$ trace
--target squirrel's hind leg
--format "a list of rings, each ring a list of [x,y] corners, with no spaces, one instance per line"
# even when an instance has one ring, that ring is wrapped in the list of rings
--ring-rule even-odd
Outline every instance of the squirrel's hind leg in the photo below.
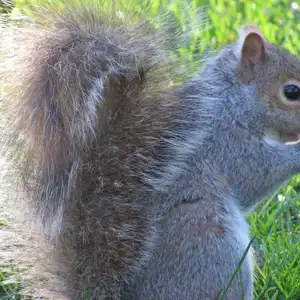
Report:
[[[206,300],[218,299],[229,283],[249,243],[247,224],[242,216],[236,211],[225,212],[222,207],[214,204],[209,209],[200,202],[180,205],[171,212],[159,223],[161,234],[160,243],[142,277],[138,281],[130,298],[148,300],[152,299],[193,300],[197,299]],[[226,295],[223,299],[230,300],[251,300],[253,291],[251,249],[235,277]]]

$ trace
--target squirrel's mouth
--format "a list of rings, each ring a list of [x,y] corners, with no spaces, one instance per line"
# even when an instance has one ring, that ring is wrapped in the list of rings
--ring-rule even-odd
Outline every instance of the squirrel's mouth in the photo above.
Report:
[[[288,144],[296,144],[300,142],[300,134],[289,134],[283,135],[285,134],[280,134],[277,132],[272,131],[274,130],[266,130],[264,140],[268,143],[275,144],[273,143]]]
[[[294,144],[299,143],[300,139],[300,134],[295,134],[297,135],[289,135],[281,137],[281,140],[286,144]]]

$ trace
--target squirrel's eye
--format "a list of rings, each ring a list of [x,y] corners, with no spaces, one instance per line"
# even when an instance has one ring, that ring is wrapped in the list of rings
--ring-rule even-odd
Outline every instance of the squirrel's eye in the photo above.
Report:
[[[292,84],[284,86],[283,91],[284,94],[287,99],[291,101],[295,101],[299,100],[300,102],[300,87],[296,85]]]

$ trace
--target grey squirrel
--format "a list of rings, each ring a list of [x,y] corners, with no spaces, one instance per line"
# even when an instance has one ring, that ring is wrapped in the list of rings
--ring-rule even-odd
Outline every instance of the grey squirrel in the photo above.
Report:
[[[35,10],[32,22],[18,29],[16,33],[19,37],[18,70],[13,78],[15,86],[8,101],[9,112],[14,116],[8,146],[15,146],[22,156],[18,164],[33,210],[43,229],[48,242],[55,245],[59,259],[65,265],[61,277],[69,287],[71,299],[164,299],[209,300],[216,299],[227,286],[250,241],[248,226],[243,217],[259,202],[273,193],[294,175],[300,172],[300,145],[285,142],[297,141],[300,130],[300,61],[290,54],[268,43],[256,26],[250,24],[241,30],[237,41],[206,61],[195,77],[191,78],[177,67],[181,64],[170,56],[175,37],[145,21],[141,12],[121,14],[113,0],[111,8],[105,1],[70,0],[53,2],[44,0]],[[251,249],[223,299],[252,299],[253,289],[252,253]]]

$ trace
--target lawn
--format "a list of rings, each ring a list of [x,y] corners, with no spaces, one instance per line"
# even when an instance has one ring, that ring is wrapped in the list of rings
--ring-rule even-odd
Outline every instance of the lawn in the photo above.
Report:
[[[162,4],[166,5],[167,10],[171,11],[174,19],[181,25],[181,29],[191,31],[191,37],[186,46],[176,55],[181,56],[191,55],[195,57],[205,50],[215,49],[232,42],[236,38],[238,29],[244,24],[250,22],[258,25],[268,41],[280,46],[293,53],[300,55],[300,2],[285,0],[260,0],[256,1],[242,0],[238,1],[230,0],[226,1],[214,0],[207,1],[195,0],[188,1],[178,0],[151,0],[153,17],[158,13]],[[277,195],[265,202],[252,213],[248,218],[251,225],[251,232],[255,249],[258,257],[256,266],[255,299],[288,299],[295,300],[300,299],[300,188],[300,176],[297,176]],[[0,299],[20,299],[3,294],[13,292],[15,287],[19,290],[19,284],[8,282],[11,271],[6,269],[2,271],[0,265]],[[17,2],[12,14],[18,14],[20,9],[25,6],[26,0]],[[203,11],[207,22],[200,28],[199,24],[201,20],[199,12]],[[138,4],[138,0],[130,1]]]

